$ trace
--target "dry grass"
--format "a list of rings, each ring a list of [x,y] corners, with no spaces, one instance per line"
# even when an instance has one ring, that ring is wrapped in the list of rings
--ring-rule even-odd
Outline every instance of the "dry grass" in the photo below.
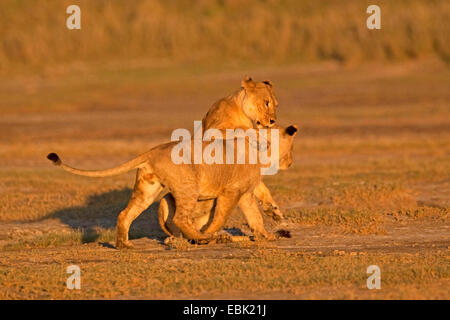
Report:
[[[357,297],[378,298],[445,298],[447,293],[442,288],[448,285],[449,276],[448,259],[444,253],[416,254],[355,254],[350,252],[322,254],[273,250],[253,250],[244,257],[224,254],[213,259],[188,259],[173,254],[133,252],[118,252],[89,248],[69,249],[49,256],[43,251],[28,251],[35,258],[31,264],[23,264],[27,257],[19,254],[15,255],[15,261],[5,260],[0,255],[0,299],[33,299],[40,298],[67,299],[132,297],[153,298],[190,297],[188,298],[219,296],[229,294],[239,297],[264,297],[269,291],[271,299],[282,296],[293,298],[328,298],[331,291],[335,298],[353,298]],[[82,275],[81,290],[69,290],[65,288],[65,264],[67,260],[80,266]],[[366,289],[366,268],[372,264],[377,264],[381,269],[382,289],[370,291]]]
[[[120,65],[133,64],[137,60],[144,60],[154,65],[188,63],[216,64],[257,61],[266,63],[333,60],[352,64],[369,61],[394,61],[434,56],[449,61],[448,36],[450,30],[450,5],[446,0],[378,1],[382,14],[382,29],[378,31],[367,30],[365,22],[368,3],[364,1],[315,1],[283,0],[260,1],[256,0],[177,1],[149,0],[112,1],[102,0],[93,1],[85,0],[77,1],[82,10],[82,31],[68,31],[65,26],[65,8],[74,1],[3,0],[0,6],[0,68],[3,72],[23,70],[43,70],[47,73],[58,73],[69,63],[75,70],[83,69],[86,62],[120,61]]]
[[[391,185],[382,185],[376,184],[376,185],[344,187],[344,188],[337,186],[334,193],[336,193],[328,203],[324,203],[319,207],[290,209],[287,214],[287,217],[301,224],[314,225],[324,225],[338,227],[339,231],[346,233],[363,234],[385,234],[385,224],[392,221],[392,218],[399,220],[403,217],[417,220],[432,219],[446,223],[449,223],[449,207],[443,208],[418,204],[412,191],[401,188]]]
[[[349,187],[341,189],[339,194],[333,197],[333,205],[343,209],[350,209],[374,211],[382,213],[389,213],[396,209],[410,208],[418,206],[412,192],[413,191],[405,190],[396,186],[388,185],[375,185]]]
[[[10,251],[19,250],[24,250],[38,248],[51,248],[69,246],[95,242],[102,242],[106,243],[115,241],[116,233],[115,235],[115,230],[102,230],[100,227],[95,230],[91,229],[87,230],[77,230],[61,232],[63,231],[45,233],[35,236],[24,236],[19,241],[15,241],[3,246],[2,250]],[[131,237],[136,236],[136,234],[132,234]]]

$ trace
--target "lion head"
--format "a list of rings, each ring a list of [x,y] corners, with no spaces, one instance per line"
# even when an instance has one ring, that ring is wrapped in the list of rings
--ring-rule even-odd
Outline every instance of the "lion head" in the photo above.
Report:
[[[278,102],[274,94],[273,85],[270,81],[254,82],[251,77],[247,77],[241,82],[242,88],[245,93],[243,97],[242,108],[245,115],[255,123],[257,127],[272,127],[276,121],[276,111],[278,104]]]
[[[296,125],[292,125],[285,128],[280,128],[280,137],[279,142],[280,140],[279,151],[279,170],[286,170],[292,165],[293,159],[292,153],[293,149],[293,141],[294,137],[298,131],[298,127]]]

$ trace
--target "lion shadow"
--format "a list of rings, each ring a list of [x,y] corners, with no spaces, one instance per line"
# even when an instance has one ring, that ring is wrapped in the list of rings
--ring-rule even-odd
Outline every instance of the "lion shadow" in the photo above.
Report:
[[[39,220],[57,219],[75,231],[81,232],[81,243],[87,243],[98,242],[105,247],[114,248],[109,242],[115,242],[116,236],[116,225],[117,219],[120,213],[127,205],[132,193],[131,188],[125,188],[118,190],[114,190],[98,194],[90,195],[83,206],[74,206],[61,209],[54,211]],[[130,228],[129,235],[130,240],[145,238],[156,240],[162,243],[167,236],[161,228],[158,219],[158,214],[159,202],[155,202],[138,216],[133,222]],[[228,233],[234,235],[244,235],[240,228],[228,226],[224,228]]]
[[[119,214],[127,205],[132,193],[131,188],[123,188],[123,189],[106,192],[89,196],[84,205],[64,208],[54,211],[42,218],[42,220],[51,219],[57,219],[74,230],[81,232],[82,236],[82,243],[98,242],[107,247],[111,246],[107,241],[101,242],[102,238],[102,234],[109,234],[110,241],[115,241],[115,232],[117,219]],[[160,202],[155,202],[140,215],[131,225],[129,235],[129,239],[147,238],[162,241],[167,237],[159,225],[157,213]]]

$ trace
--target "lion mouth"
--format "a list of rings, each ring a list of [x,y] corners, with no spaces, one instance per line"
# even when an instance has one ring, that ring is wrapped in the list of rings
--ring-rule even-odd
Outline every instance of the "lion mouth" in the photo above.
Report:
[[[270,128],[274,126],[274,123],[262,123],[261,121],[257,120],[256,123],[257,128],[261,129],[262,128]]]

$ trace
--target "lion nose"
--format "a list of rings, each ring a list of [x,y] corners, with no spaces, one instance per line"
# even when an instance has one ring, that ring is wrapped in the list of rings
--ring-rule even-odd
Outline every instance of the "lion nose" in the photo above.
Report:
[[[275,119],[270,119],[270,124],[274,124],[276,122]]]

